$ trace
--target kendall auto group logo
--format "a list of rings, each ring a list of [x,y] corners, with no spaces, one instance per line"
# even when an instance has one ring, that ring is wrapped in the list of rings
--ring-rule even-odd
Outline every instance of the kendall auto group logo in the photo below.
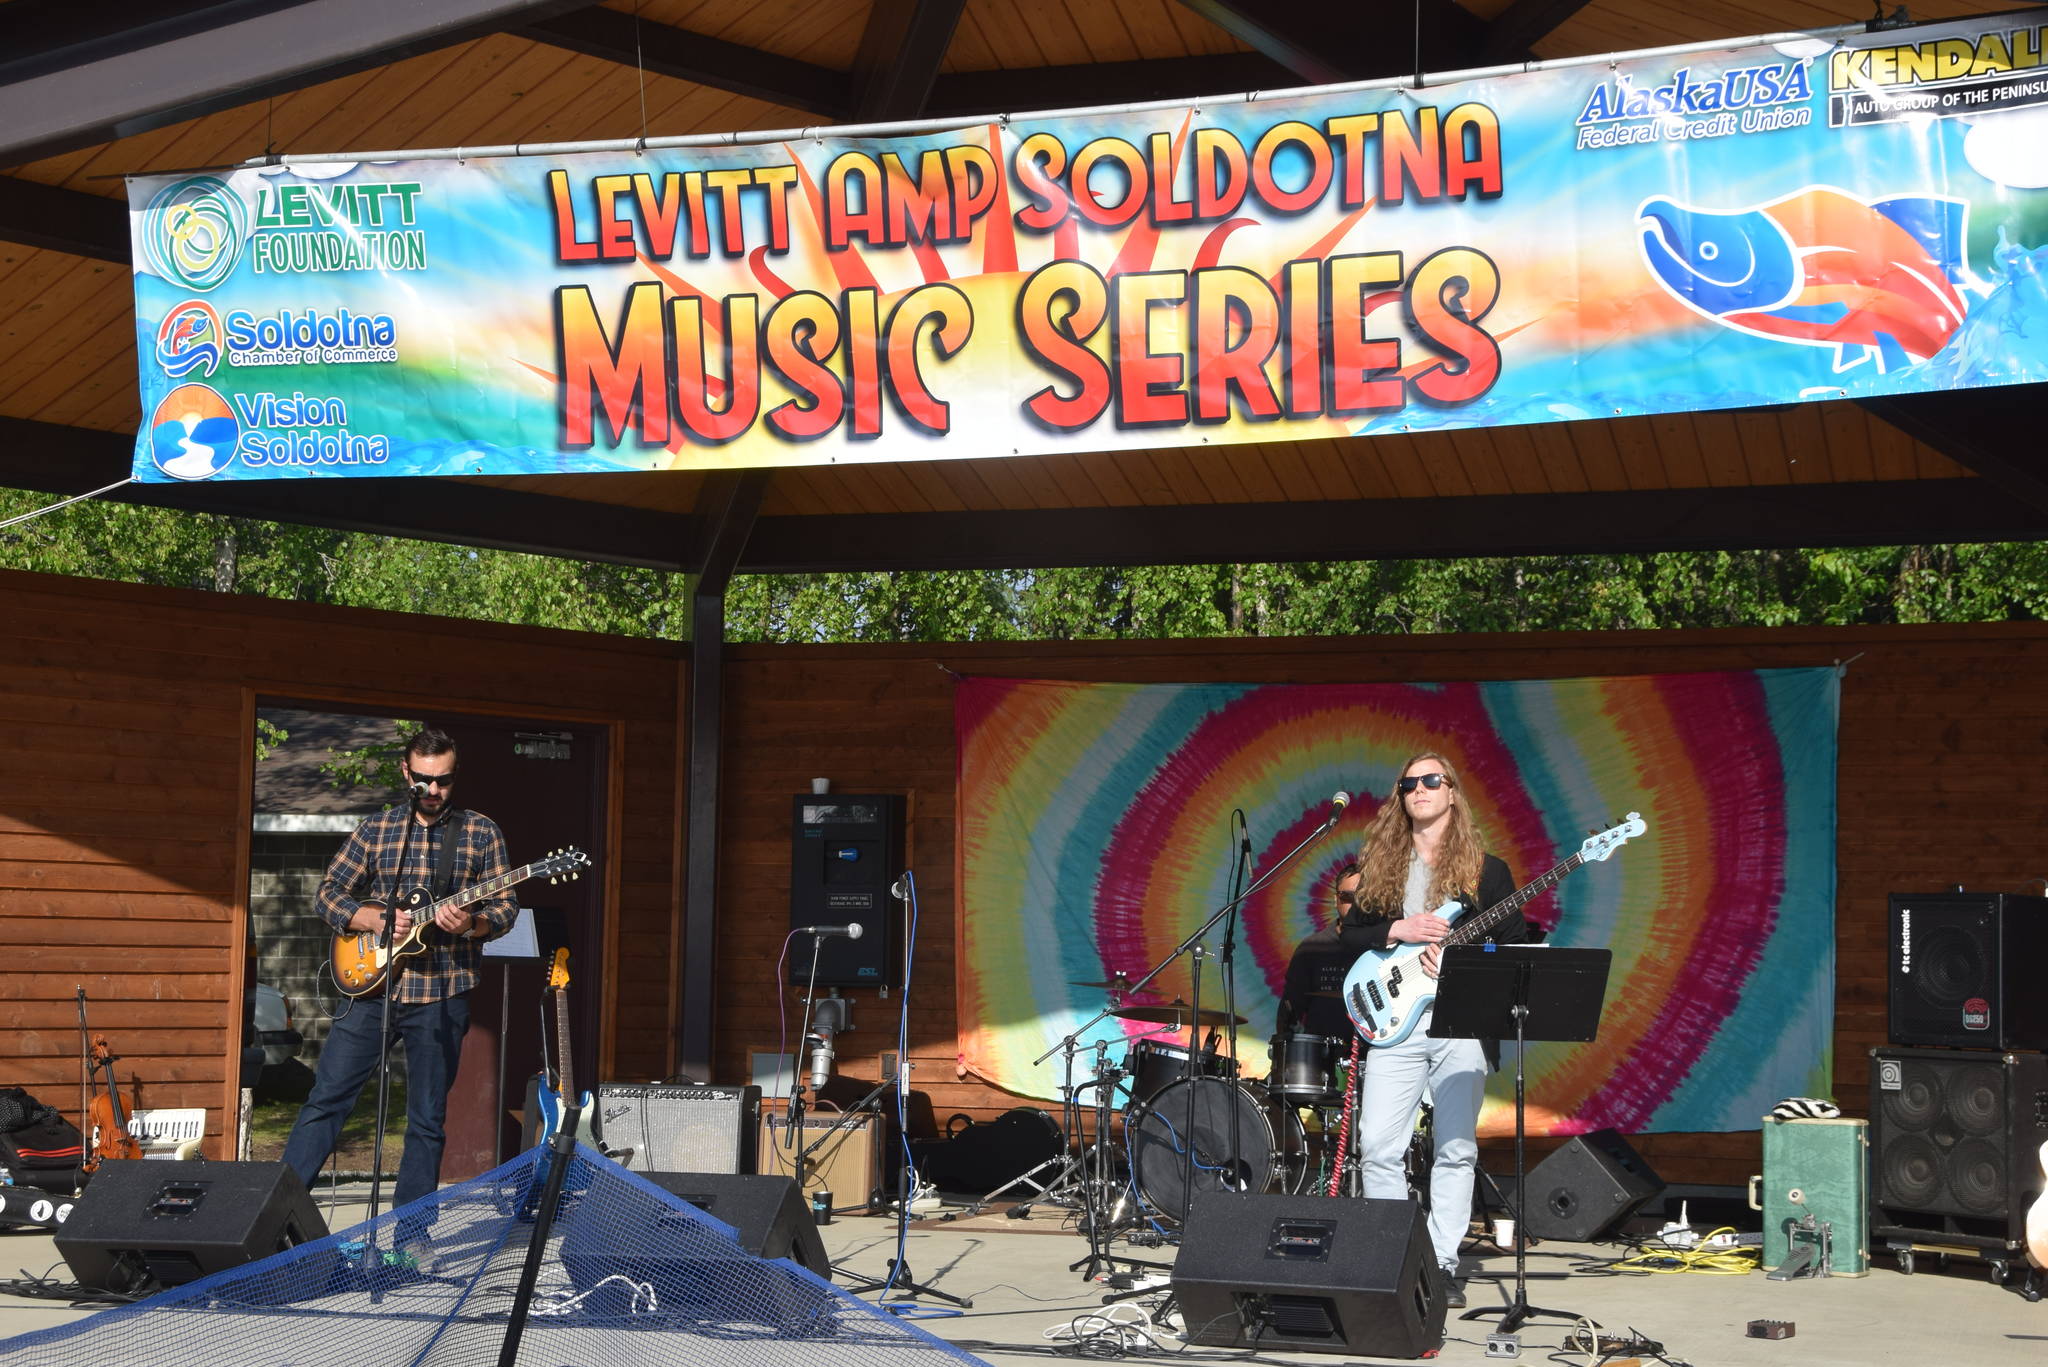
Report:
[[[194,291],[210,291],[228,279],[239,259],[248,224],[247,208],[227,183],[213,176],[188,176],[160,190],[147,205],[141,243],[145,264],[158,275]]]
[[[194,299],[179,304],[166,315],[157,330],[155,358],[167,377],[180,378],[203,368],[203,376],[211,376],[222,361],[223,332],[220,318],[213,308],[203,301]]]

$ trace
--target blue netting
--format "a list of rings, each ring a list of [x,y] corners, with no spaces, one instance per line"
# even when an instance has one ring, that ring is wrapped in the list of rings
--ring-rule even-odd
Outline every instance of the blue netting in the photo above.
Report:
[[[318,1363],[479,1365],[496,1362],[534,1227],[533,1211],[545,1182],[546,1152],[537,1148],[489,1173],[335,1235],[71,1324],[0,1341],[0,1363],[60,1367],[184,1367],[192,1363],[295,1367]],[[981,1360],[856,1299],[790,1261],[761,1259],[744,1251],[731,1227],[581,1146],[570,1160],[517,1361],[525,1367],[602,1363],[610,1367],[667,1364],[841,1363],[891,1367]]]

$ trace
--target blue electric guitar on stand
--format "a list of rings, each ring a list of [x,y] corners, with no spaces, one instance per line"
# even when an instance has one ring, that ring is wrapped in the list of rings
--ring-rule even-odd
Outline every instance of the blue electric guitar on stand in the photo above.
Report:
[[[1394,1046],[1408,1039],[1436,997],[1436,976],[1425,969],[1420,961],[1430,945],[1415,943],[1397,943],[1361,954],[1347,974],[1341,994],[1351,1020],[1366,1044],[1378,1047]],[[1498,903],[1459,922],[1439,944],[1445,946],[1480,942],[1522,907],[1583,864],[1607,859],[1615,849],[1648,829],[1638,813],[1631,812],[1624,821],[1587,839],[1576,853]],[[1447,921],[1462,914],[1462,904],[1449,901],[1435,913]]]
[[[537,1092],[540,1119],[539,1144],[546,1146],[561,1129],[572,1098],[579,1109],[573,1133],[576,1140],[603,1151],[595,1127],[596,1109],[592,1093],[586,1090],[578,1097],[573,1085],[571,1044],[568,1006],[569,950],[564,947],[556,950],[547,987],[554,998],[556,1017],[556,1062],[552,1088],[545,1069]]]

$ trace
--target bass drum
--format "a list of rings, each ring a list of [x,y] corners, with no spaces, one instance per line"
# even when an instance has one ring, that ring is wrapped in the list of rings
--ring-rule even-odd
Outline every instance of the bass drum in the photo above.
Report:
[[[1191,1194],[1206,1191],[1298,1194],[1308,1179],[1307,1147],[1301,1120],[1292,1108],[1271,1105],[1261,1083],[1196,1077],[1172,1082],[1131,1113],[1126,1132],[1132,1181],[1138,1193],[1161,1218],[1177,1224],[1183,1220]],[[1192,1189],[1187,1154],[1192,1150]]]

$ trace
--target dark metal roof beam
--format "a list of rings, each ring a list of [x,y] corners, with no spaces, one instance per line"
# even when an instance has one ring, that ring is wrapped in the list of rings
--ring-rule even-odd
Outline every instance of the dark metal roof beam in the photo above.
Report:
[[[1134,102],[1211,97],[1301,84],[1299,77],[1258,53],[1225,53],[1182,58],[946,73],[937,77],[924,113],[935,118],[984,113],[1018,113],[1098,105],[1113,91],[1119,100]]]
[[[132,253],[126,202],[10,177],[0,177],[0,239],[28,246],[130,266]]]
[[[852,82],[847,73],[602,8],[591,8],[522,26],[517,32],[531,39],[631,67],[643,66],[647,71],[838,120],[847,119],[853,107]]]
[[[1481,50],[1481,65],[1493,65],[1530,59],[1535,44],[1559,27],[1585,6],[1588,0],[1515,0],[1512,4],[1493,19],[1488,26]]]
[[[226,0],[210,6],[167,6],[165,22],[112,33],[89,29],[82,40],[64,47],[9,51],[12,60],[0,61],[0,165],[18,164],[154,129],[378,66],[585,6],[589,0],[306,0],[283,5]]]
[[[875,0],[853,65],[853,122],[864,124],[913,119],[924,111],[940,66],[956,30],[965,0]]]
[[[1421,72],[1454,70],[1475,65],[1487,34],[1483,21],[1449,0],[1425,0],[1420,4],[1325,6],[1304,6],[1296,0],[1178,0],[1189,9],[1296,75],[1302,84],[1327,84]]]
[[[1870,413],[1971,470],[2038,513],[2048,514],[2048,466],[2042,461],[2039,429],[2044,386],[2032,384],[1952,391],[1930,391],[1857,401]]]

